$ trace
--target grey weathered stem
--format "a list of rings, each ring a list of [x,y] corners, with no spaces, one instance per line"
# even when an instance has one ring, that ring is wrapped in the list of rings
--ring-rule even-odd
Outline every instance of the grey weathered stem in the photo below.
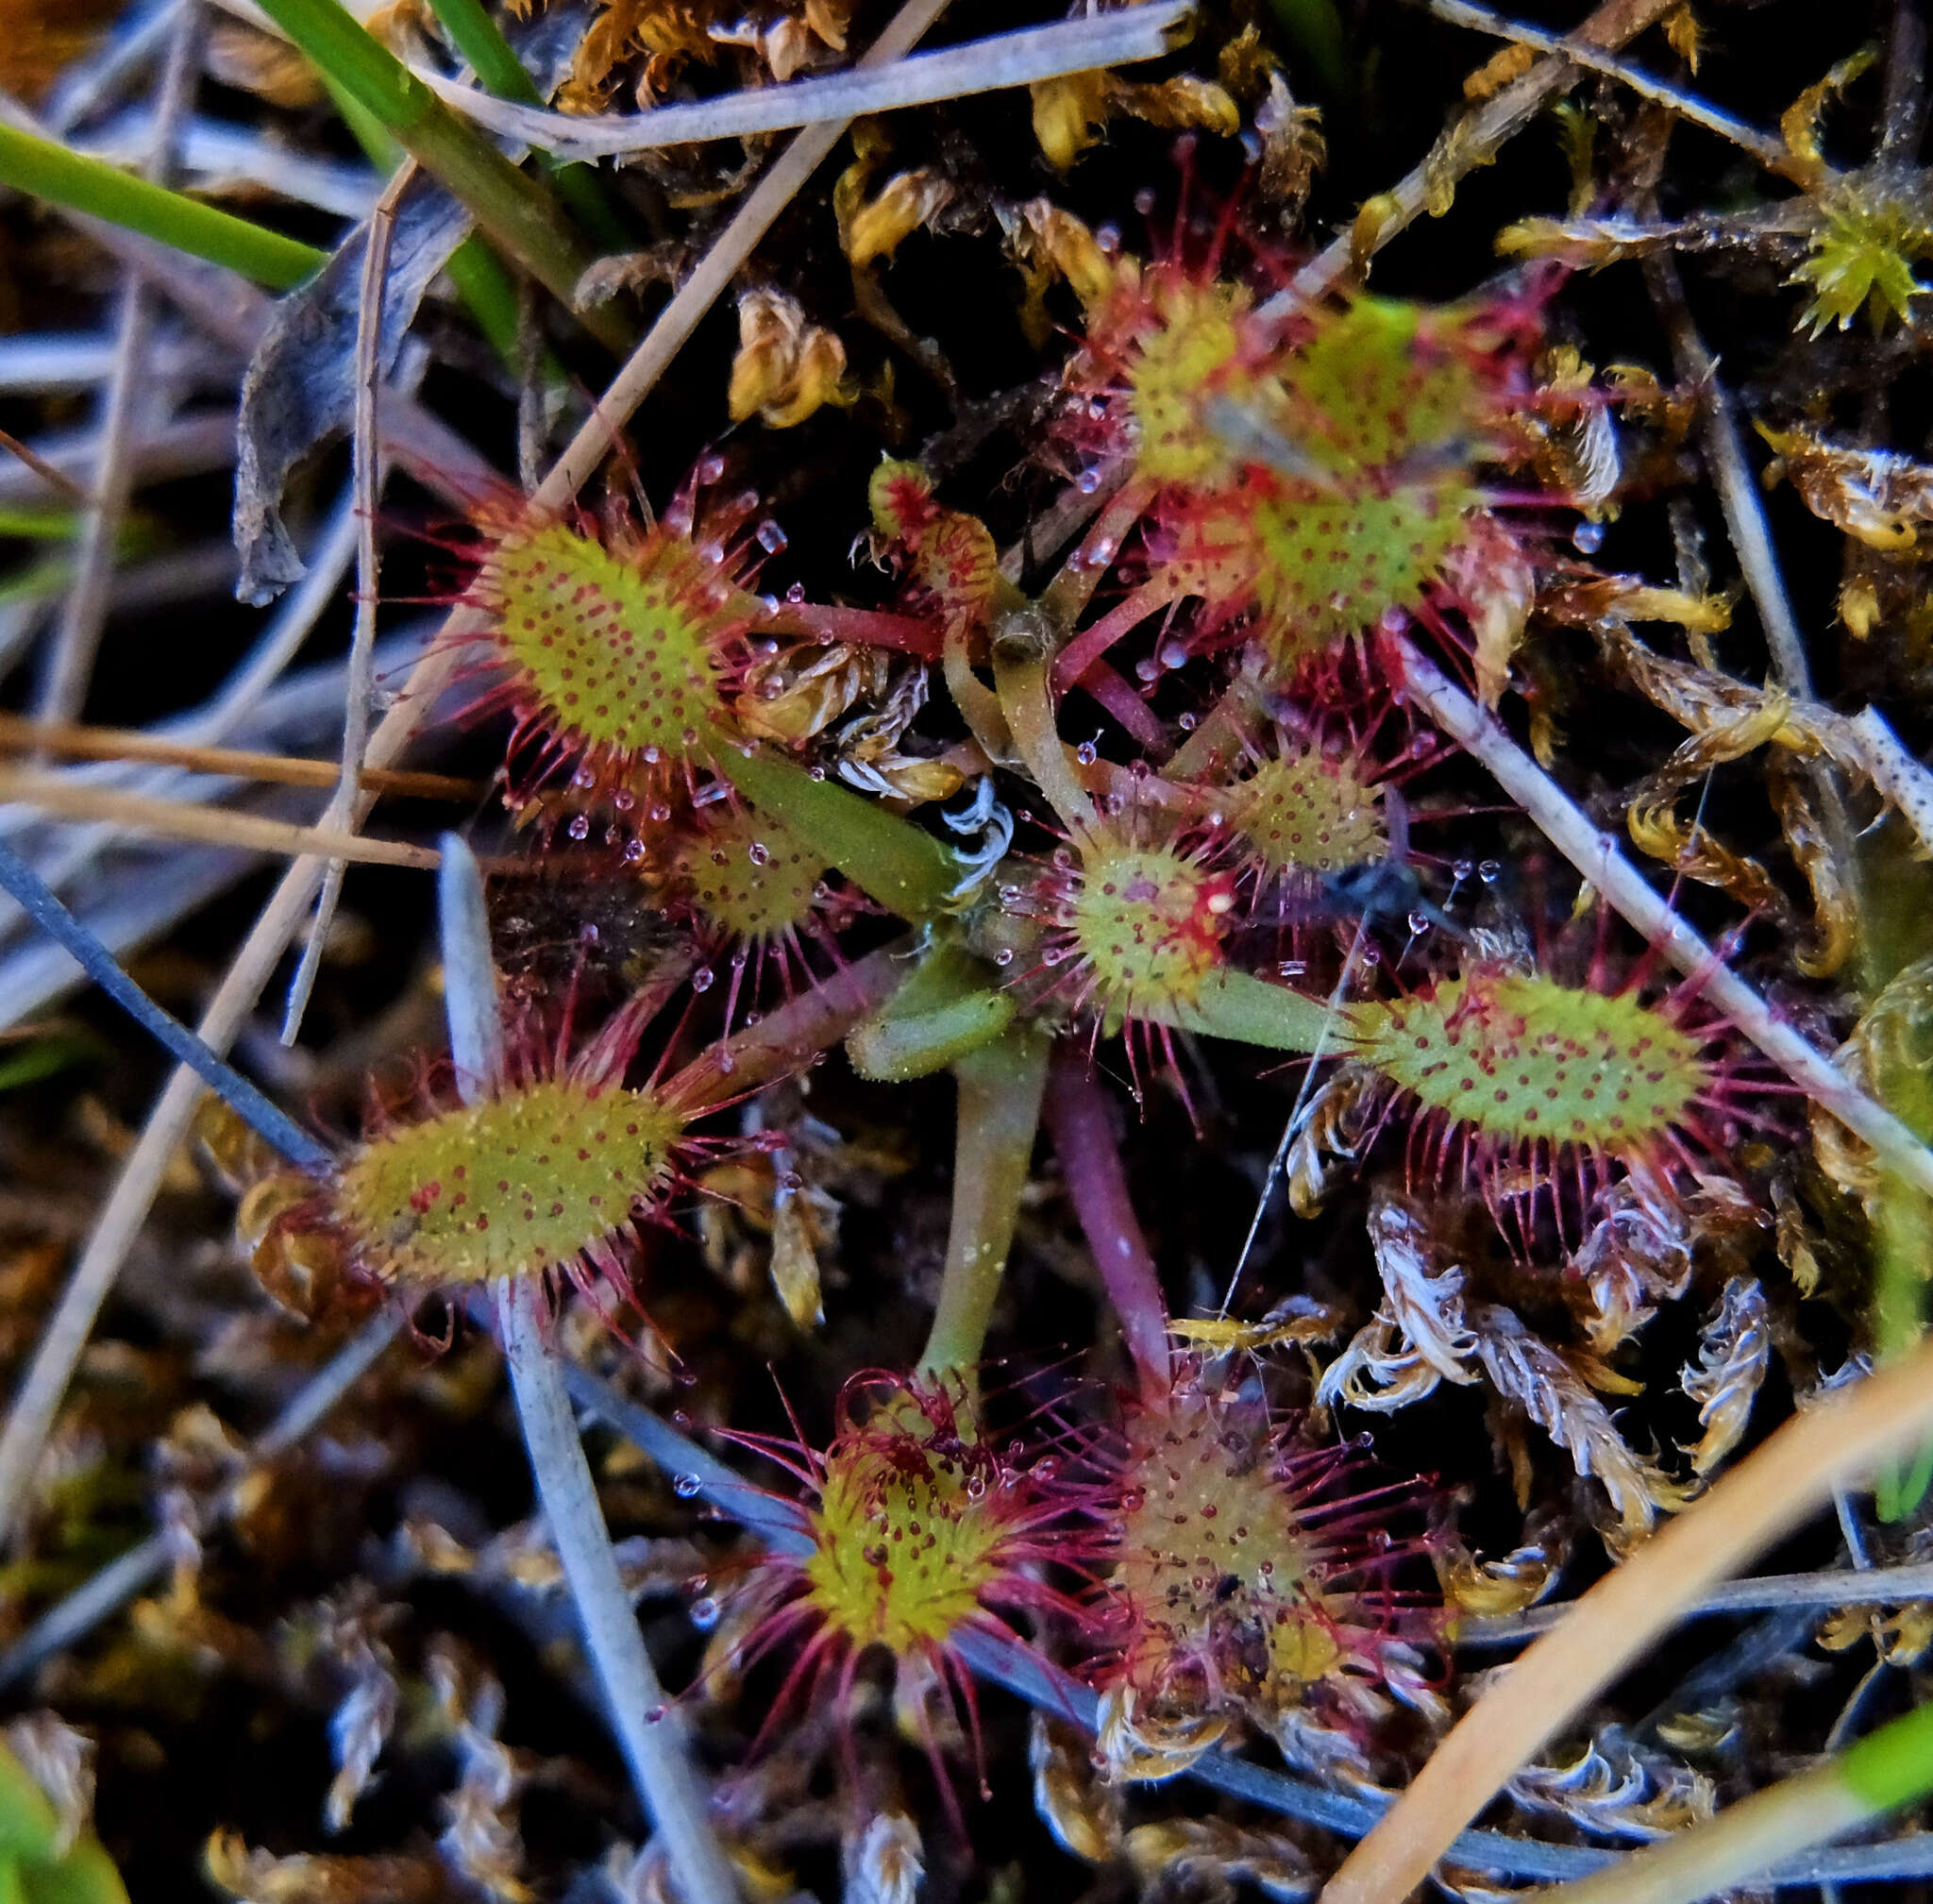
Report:
[[[864,61],[854,70],[729,93],[720,98],[655,107],[638,113],[603,115],[567,114],[512,102],[419,67],[416,76],[465,116],[503,136],[532,143],[563,159],[592,160],[673,145],[801,127],[1029,84],[1073,73],[1161,58],[1189,10],[1176,0],[1145,0],[1128,9],[1027,28],[873,68]]]
[[[690,1762],[683,1728],[664,1699],[616,1563],[546,1323],[543,1287],[531,1277],[503,1281],[496,1291],[500,1335],[532,1473],[612,1725],[647,1812],[665,1845],[677,1888],[685,1904],[736,1904],[736,1882],[709,1823],[707,1797]],[[445,987],[452,1056],[461,1094],[471,1103],[486,1094],[502,1070],[499,1007],[480,871],[470,849],[455,835],[445,835],[439,883]]]
[[[1402,646],[1407,692],[1439,728],[1477,758],[1566,858],[1626,920],[1646,935],[1731,1023],[1810,1098],[1870,1145],[1894,1171],[1933,1195],[1933,1156],[1908,1126],[1861,1091],[1826,1057],[1791,1027],[1777,1020],[1764,1000],[1733,972],[1621,852],[1615,840],[1592,823],[1570,797],[1515,743],[1496,717],[1483,710],[1409,644]]]

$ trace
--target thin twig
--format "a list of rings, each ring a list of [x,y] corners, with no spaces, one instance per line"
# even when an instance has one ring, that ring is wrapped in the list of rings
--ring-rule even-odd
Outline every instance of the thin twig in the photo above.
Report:
[[[0,1659],[0,1690],[16,1683],[122,1609],[167,1569],[174,1546],[166,1533],[156,1533],[121,1555],[39,1619]],[[402,1323],[395,1310],[387,1310],[369,1321],[305,1384],[249,1449],[247,1467],[222,1491],[215,1518],[227,1519],[265,1467],[302,1441],[377,1361],[396,1336]]]
[[[540,1277],[505,1278],[495,1290],[500,1335],[536,1487],[612,1724],[632,1775],[638,1796],[666,1845],[673,1872],[686,1904],[735,1904],[737,1887],[709,1822],[709,1803],[691,1763],[681,1722],[668,1709],[621,1577],[560,1369]],[[451,1052],[459,1093],[469,1104],[482,1101],[496,1086],[504,1070],[501,1014],[481,873],[475,857],[458,835],[445,835],[439,885],[442,954]]]
[[[381,480],[378,418],[383,297],[397,205],[417,172],[414,160],[403,161],[368,220],[359,299],[352,432],[352,495],[357,522],[358,591],[345,693],[339,783],[318,823],[323,828],[342,828],[357,800],[369,731],[379,581],[377,515]],[[342,890],[348,861],[338,858],[327,869],[286,1006],[280,1040],[288,1048],[296,1042]]]
[[[0,750],[109,763],[138,762],[182,768],[186,772],[322,789],[336,786],[341,777],[340,766],[328,761],[256,750],[195,745],[169,739],[145,731],[71,724],[49,724],[0,712]],[[357,779],[361,789],[398,797],[448,801],[474,801],[483,796],[483,783],[435,772],[362,768]]]
[[[1170,49],[1170,34],[1189,11],[1193,0],[1144,0],[1127,9],[1008,33],[899,61],[887,71],[867,70],[878,63],[868,56],[857,69],[732,93],[713,100],[656,107],[631,114],[571,115],[516,103],[420,68],[417,76],[476,123],[565,160],[597,160],[677,144],[765,133],[837,121],[842,127],[856,117],[1027,85],[1079,72],[1160,58]]]
[[[59,941],[90,977],[175,1056],[220,1091],[282,1155],[305,1169],[327,1169],[329,1152],[262,1095],[258,1088],[221,1061],[198,1037],[159,1006],[126,974],[93,935],[78,922],[31,869],[10,848],[0,844],[0,884],[42,929]]]
[[[0,769],[0,802],[31,805],[52,817],[110,822],[139,833],[200,841],[294,857],[321,851],[338,859],[427,870],[438,864],[435,851],[405,843],[367,839],[339,828],[313,827],[176,800],[75,784],[71,780]]]
[[[1479,707],[1411,645],[1402,644],[1406,691],[1440,730],[1477,758],[1572,866],[1756,1046],[1814,1101],[1864,1140],[1905,1178],[1933,1194],[1933,1155],[1901,1120],[1856,1087],[1835,1065],[1789,1025],[1780,1022],[1761,997],[1735,974],[1623,856],[1613,837],[1595,827],[1564,791],[1511,738],[1498,719]]]
[[[740,205],[693,273],[671,298],[531,499],[537,508],[556,507],[576,494],[605,457],[620,430],[774,222],[847,131],[849,120],[815,125],[795,137]],[[948,0],[906,0],[857,65],[867,69],[904,56],[939,16]]]
[[[1686,1513],[1668,1525],[1576,1603],[1566,1619],[1531,1647],[1442,1740],[1402,1797],[1324,1888],[1322,1904],[1380,1904],[1407,1896],[1448,1850],[1454,1838],[1536,1751],[1729,1572],[1797,1525],[1841,1483],[1861,1481],[1892,1454],[1914,1444],[1933,1426],[1933,1343],[1928,1343],[1787,1423]]]
[[[29,446],[8,431],[0,429],[0,448],[13,456],[57,492],[85,507],[92,507],[92,497],[86,488],[41,456]]]
[[[1683,1609],[1683,1617],[1703,1617],[1805,1607],[1891,1606],[1933,1599],[1933,1562],[1865,1570],[1827,1570],[1730,1581],[1715,1586]],[[1562,1623],[1575,1602],[1532,1608],[1516,1614],[1467,1621],[1457,1628],[1458,1643],[1501,1644],[1532,1638]]]
[[[1465,0],[1426,0],[1431,11],[1448,22],[1561,58],[1576,65],[1613,78],[1641,96],[1666,107],[1681,119],[1738,146],[1769,170],[1804,186],[1818,182],[1818,166],[1798,161],[1779,140],[1604,52],[1576,36],[1560,36],[1505,17]]]
[[[1792,693],[1809,698],[1813,691],[1805,646],[1773,545],[1758,486],[1747,465],[1732,399],[1718,375],[1718,366],[1693,324],[1675,262],[1667,258],[1647,259],[1642,266],[1672,345],[1677,374],[1698,396],[1705,424],[1702,439],[1706,459],[1745,583],[1760,620],[1777,680]]]

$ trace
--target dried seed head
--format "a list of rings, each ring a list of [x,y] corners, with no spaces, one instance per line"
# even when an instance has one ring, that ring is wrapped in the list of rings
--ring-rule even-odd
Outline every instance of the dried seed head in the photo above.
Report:
[[[357,1254],[385,1281],[417,1289],[443,1288],[542,1272],[611,1247],[636,1210],[660,1201],[673,1179],[672,1153],[685,1121],[648,1090],[602,1089],[567,1078],[536,1082],[378,1134],[356,1148],[328,1188],[332,1213]]]

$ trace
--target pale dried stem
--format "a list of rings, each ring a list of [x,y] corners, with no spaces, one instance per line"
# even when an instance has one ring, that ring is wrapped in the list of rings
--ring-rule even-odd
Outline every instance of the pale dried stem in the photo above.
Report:
[[[102,1304],[146,1214],[202,1089],[193,1071],[177,1070],[155,1105],[43,1334],[0,1437],[0,1539],[16,1521],[60,1404]],[[762,236],[846,128],[822,126],[797,138],[734,216],[690,280],[671,301],[532,499],[538,507],[561,508],[595,471],[625,423]],[[298,926],[321,876],[321,863],[311,856],[292,866],[235,959],[197,1029],[211,1049],[225,1053]],[[366,759],[382,767],[398,756],[447,682],[465,645],[487,631],[475,612],[459,609],[371,738]],[[861,63],[899,57],[943,10],[945,0],[908,0]],[[360,797],[355,817],[359,822],[373,800]]]
[[[1933,1156],[1905,1123],[1856,1087],[1835,1065],[1790,1026],[1777,1020],[1763,999],[1733,972],[1622,855],[1614,837],[1595,827],[1569,796],[1514,742],[1498,719],[1479,707],[1413,647],[1403,643],[1404,671],[1408,695],[1445,733],[1475,756],[1573,867],[1695,986],[1735,1027],[1816,1103],[1862,1138],[1899,1174],[1933,1195]]]
[[[155,316],[155,302],[140,271],[130,269],[124,278],[118,304],[115,358],[99,413],[99,444],[89,500],[74,548],[74,572],[32,702],[37,717],[49,720],[73,719],[85,702],[105,628],[115,566],[115,548],[137,482],[137,467],[132,449],[137,413],[147,406],[150,387],[145,366]]]
[[[293,857],[320,851],[342,860],[426,870],[438,864],[435,851],[405,843],[366,839],[340,827],[308,826],[152,796],[76,784],[72,780],[0,769],[0,802],[30,806],[54,818],[108,822],[134,833],[239,848]]]
[[[578,492],[608,453],[617,434],[769,228],[848,129],[849,120],[816,125],[798,134],[751,190],[687,281],[679,288],[532,498],[538,509],[559,507]],[[944,9],[948,0],[907,0],[857,65],[865,69],[898,59],[910,50]]]
[[[1841,1484],[1859,1482],[1891,1456],[1918,1442],[1933,1425],[1933,1342],[1784,1424],[1683,1516],[1672,1522],[1581,1599],[1563,1623],[1537,1642],[1480,1699],[1439,1744],[1404,1795],[1351,1856],[1322,1893],[1323,1904],[1394,1904],[1420,1883],[1452,1841],[1533,1754],[1636,1660],[1715,1583],[1804,1521]]]
[[[315,788],[335,787],[341,777],[341,767],[326,760],[178,742],[143,731],[73,724],[49,724],[0,712],[0,750],[108,763],[135,762],[175,767],[193,773]],[[484,791],[483,783],[430,772],[363,768],[357,777],[362,790],[409,798],[465,801],[479,800]]]
[[[1431,12],[1447,21],[1557,57],[1585,69],[1611,77],[1640,96],[1666,107],[1679,118],[1740,147],[1765,168],[1804,186],[1817,183],[1817,165],[1808,166],[1794,158],[1782,142],[1681,90],[1639,70],[1576,38],[1569,39],[1505,17],[1465,0],[1428,0]]]
[[[359,796],[362,760],[368,740],[380,571],[376,522],[382,473],[378,427],[382,302],[397,205],[416,173],[414,160],[403,161],[369,218],[359,294],[352,434],[352,492],[357,523],[358,602],[348,661],[340,773],[336,788],[318,823],[324,829],[341,829]],[[336,859],[328,867],[286,1005],[280,1042],[293,1047],[298,1036],[344,885],[347,860]]]
[[[105,1298],[153,1202],[204,1088],[195,1074],[182,1067],[171,1076],[132,1149],[44,1331],[0,1435],[0,1537],[12,1527],[29,1489],[60,1404]],[[227,1052],[305,915],[321,877],[323,861],[309,855],[292,865],[232,963],[196,1028],[203,1041],[217,1053]],[[414,670],[403,699],[389,712],[371,739],[367,758],[379,767],[396,758],[433,702],[455,665],[457,648],[451,640],[431,649]],[[460,611],[449,625],[454,635],[475,632],[473,621]],[[359,820],[374,800],[364,794],[354,817]]]
[[[84,507],[92,507],[92,497],[86,488],[36,452],[30,446],[8,431],[0,430],[0,447],[19,461],[57,493]]]
[[[1787,592],[1756,480],[1746,463],[1732,398],[1718,376],[1718,366],[1693,324],[1674,262],[1663,258],[1644,261],[1645,275],[1669,337],[1678,376],[1698,395],[1704,422],[1702,444],[1733,547],[1766,638],[1776,678],[1793,694],[1809,698],[1813,691],[1805,643]]]
[[[1377,228],[1359,237],[1353,230],[1341,234],[1303,267],[1286,288],[1258,307],[1256,315],[1266,323],[1281,324],[1353,278],[1367,261],[1428,210],[1433,197],[1479,164],[1493,160],[1498,149],[1578,80],[1580,69],[1567,57],[1550,57],[1445,133],[1426,158],[1385,195]],[[1671,11],[1680,0],[1605,0],[1572,36],[1582,44],[1608,50],[1620,48]]]
[[[514,138],[563,159],[592,160],[673,145],[810,126],[835,120],[842,129],[856,117],[1027,85],[1087,70],[1158,59],[1169,50],[1171,32],[1186,16],[1193,0],[1144,0],[1129,8],[996,36],[906,60],[884,72],[875,72],[877,46],[851,70],[742,91],[706,101],[661,106],[631,114],[575,115],[517,104],[418,67],[418,77],[466,116],[499,135]]]
[[[664,1840],[683,1904],[736,1904],[737,1885],[710,1825],[708,1800],[692,1766],[681,1717],[667,1706],[621,1576],[561,1371],[541,1277],[501,1279],[494,1289],[499,1333],[537,1491],[607,1710],[641,1801]],[[504,1071],[501,1013],[481,872],[466,844],[446,834],[439,883],[442,952],[452,1059],[460,1096],[468,1104],[480,1103],[499,1085]]]
[[[1691,316],[1675,261],[1662,256],[1645,261],[1642,269],[1670,338],[1679,377],[1698,390],[1703,419],[1702,441],[1707,469],[1714,482],[1731,543],[1764,632],[1774,676],[1791,695],[1810,699],[1813,685],[1805,643],[1785,585],[1759,490],[1746,461],[1734,404]],[[1853,833],[1841,783],[1829,765],[1807,762],[1803,771],[1818,803],[1827,847],[1844,889],[1857,896]]]
[[[142,268],[132,265],[125,277],[120,302],[115,357],[102,408],[99,458],[75,552],[76,567],[34,706],[39,716],[55,721],[75,718],[85,701],[106,622],[113,577],[115,548],[136,481],[130,451],[137,412],[144,406],[149,385],[147,362],[156,310]],[[153,144],[141,170],[148,180],[165,184],[172,174],[178,134],[192,101],[200,63],[201,16],[197,0],[186,0],[175,19],[156,106]]]
[[[1731,1581],[1716,1587],[1682,1609],[1684,1617],[1703,1617],[1810,1607],[1824,1609],[1891,1606],[1933,1600],[1933,1563],[1921,1562],[1891,1567],[1821,1571]],[[1515,1614],[1471,1620],[1458,1625],[1458,1643],[1501,1644],[1530,1639],[1561,1624],[1575,1603],[1536,1607]]]

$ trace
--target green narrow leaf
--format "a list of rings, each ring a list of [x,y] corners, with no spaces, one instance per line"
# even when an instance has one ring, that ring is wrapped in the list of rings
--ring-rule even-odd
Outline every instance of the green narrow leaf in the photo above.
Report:
[[[0,1744],[0,1856],[43,1861],[52,1856],[59,1827],[54,1808],[20,1760],[7,1747]]]
[[[1841,1777],[1853,1793],[1876,1811],[1894,1810],[1933,1789],[1933,1705],[1923,1705],[1850,1747],[1839,1760]]]
[[[918,920],[939,913],[959,875],[956,861],[947,850],[914,825],[830,780],[815,780],[805,769],[781,755],[764,750],[747,754],[731,742],[722,741],[714,752],[714,765],[752,806],[778,817],[806,845],[860,886],[874,901],[903,918]]]
[[[311,246],[126,173],[105,161],[0,125],[0,181],[42,199],[146,235],[183,252],[231,269],[272,289],[285,292],[308,278],[324,261],[324,254]]]
[[[475,215],[479,227],[501,252],[541,282],[566,309],[572,309],[576,284],[595,257],[549,190],[516,168],[480,130],[458,116],[334,0],[264,0],[263,9],[331,83],[356,102]],[[587,330],[613,351],[623,354],[634,341],[631,329],[614,309],[601,306],[576,313]]]
[[[24,1862],[20,1868],[24,1904],[128,1904],[128,1894],[116,1866],[97,1839],[86,1835],[60,1860],[44,1863]]]

